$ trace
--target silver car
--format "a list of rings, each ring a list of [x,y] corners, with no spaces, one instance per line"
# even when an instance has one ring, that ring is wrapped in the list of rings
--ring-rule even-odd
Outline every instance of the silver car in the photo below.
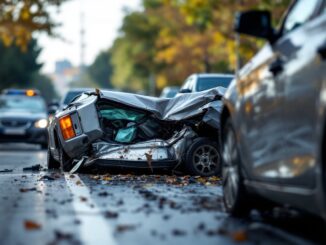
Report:
[[[159,98],[119,92],[107,91],[98,91],[94,93],[84,93],[72,102],[62,111],[57,113],[50,123],[49,134],[48,168],[61,168],[66,171],[81,166],[140,168],[150,169],[159,168],[173,169],[182,166],[189,174],[207,176],[218,174],[220,170],[220,161],[219,148],[217,142],[219,130],[219,115],[222,104],[221,99],[224,93],[225,88],[217,88],[208,91],[184,95],[173,98]]]
[[[179,94],[198,92],[208,90],[217,87],[222,87],[227,88],[231,82],[234,78],[233,74],[211,73],[197,73],[190,75],[183,83],[179,91]]]
[[[241,215],[246,214],[259,203],[260,198],[278,203],[287,205],[310,212],[326,219],[326,153],[325,149],[326,137],[326,26],[326,16],[325,1],[315,0],[296,0],[290,7],[282,23],[280,30],[274,30],[271,26],[270,12],[264,11],[251,11],[240,13],[236,20],[236,32],[267,39],[267,43],[250,62],[241,69],[238,78],[232,82],[225,95],[224,104],[221,117],[222,139],[223,176],[224,200],[227,210],[234,215]]]

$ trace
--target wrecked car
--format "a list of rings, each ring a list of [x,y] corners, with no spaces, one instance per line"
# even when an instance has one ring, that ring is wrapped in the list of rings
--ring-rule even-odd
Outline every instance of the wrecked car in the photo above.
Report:
[[[49,129],[48,168],[60,168],[65,171],[70,171],[80,166],[87,167],[95,166],[100,167],[146,168],[151,170],[159,168],[168,169],[174,169],[179,168],[185,170],[188,174],[206,176],[220,174],[220,157],[218,143],[220,109],[222,105],[221,99],[226,89],[220,87],[206,91],[184,95],[173,98],[158,98],[121,92],[107,91],[86,92],[82,94],[61,111],[57,113],[50,123]]]

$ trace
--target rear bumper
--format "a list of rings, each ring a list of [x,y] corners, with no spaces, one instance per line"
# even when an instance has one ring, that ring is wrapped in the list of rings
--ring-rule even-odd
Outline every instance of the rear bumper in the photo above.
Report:
[[[4,128],[0,128],[0,142],[3,143],[11,142],[16,143],[28,143],[43,144],[47,144],[48,142],[48,133],[46,127],[45,129],[41,129],[35,128],[27,129],[24,134],[20,134],[10,133],[11,134],[6,133],[6,129]]]

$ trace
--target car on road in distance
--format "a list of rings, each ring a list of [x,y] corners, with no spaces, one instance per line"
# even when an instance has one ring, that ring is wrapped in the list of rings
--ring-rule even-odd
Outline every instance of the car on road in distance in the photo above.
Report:
[[[212,88],[219,87],[227,88],[231,82],[234,78],[234,75],[230,74],[210,73],[199,73],[197,74],[193,74],[188,77],[184,82],[179,91],[179,94],[189,93],[203,91],[207,90]]]
[[[326,95],[326,1],[314,0],[298,0],[293,2],[283,20],[279,30],[275,30],[271,24],[271,12],[254,10],[238,13],[236,20],[235,29],[238,33],[249,35],[267,40],[265,45],[239,72],[239,78],[233,81],[225,94],[223,101],[224,105],[221,115],[221,132],[223,163],[222,171],[223,179],[224,200],[227,211],[234,215],[244,215],[259,204],[259,200],[272,202],[300,209],[326,219]]]
[[[56,114],[49,127],[48,168],[61,168],[68,172],[83,160],[86,167],[112,167],[152,169],[173,169],[181,167],[190,174],[195,175],[210,176],[220,173],[220,162],[219,147],[217,143],[219,128],[219,114],[222,103],[221,99],[225,89],[215,88],[210,90],[178,96],[173,98],[160,98],[120,92],[99,90],[95,93],[86,92],[81,95],[64,109]]]
[[[47,149],[48,137],[47,131],[48,121],[48,115],[46,103],[37,90],[26,90],[10,89],[4,90],[0,97],[0,143],[15,142],[40,144],[43,149]]]
[[[176,96],[180,89],[180,87],[176,86],[167,86],[169,87],[165,87],[162,91],[160,97],[163,98],[172,98]]]

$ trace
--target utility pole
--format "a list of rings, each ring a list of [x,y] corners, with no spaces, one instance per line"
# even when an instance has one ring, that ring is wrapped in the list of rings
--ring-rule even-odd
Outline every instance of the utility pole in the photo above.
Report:
[[[86,47],[85,36],[85,15],[82,8],[80,16],[80,66],[81,72],[84,69],[85,65],[85,51]]]

